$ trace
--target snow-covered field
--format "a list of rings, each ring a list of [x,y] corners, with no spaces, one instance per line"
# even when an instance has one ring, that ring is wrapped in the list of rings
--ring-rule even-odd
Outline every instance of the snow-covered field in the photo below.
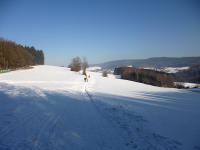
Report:
[[[169,73],[176,73],[180,71],[187,70],[190,68],[187,66],[185,67],[167,67],[163,69],[164,72]]]
[[[87,68],[88,72],[89,71],[97,72],[101,70],[101,67],[95,66]]]
[[[15,71],[0,75],[0,150],[91,150],[127,150],[131,149],[142,150],[200,150],[200,94],[197,89],[195,92],[187,90],[182,90],[156,87],[126,80],[116,79],[112,76],[105,78],[101,76],[101,73],[93,72],[88,72],[91,77],[86,84],[81,73],[70,72],[67,68],[51,66],[38,66],[33,69],[27,70]]]
[[[176,73],[180,71],[187,70],[190,68],[187,66],[185,67],[170,67],[158,68],[160,69],[156,68],[149,68],[147,67],[143,69],[147,69],[159,71],[167,73]]]

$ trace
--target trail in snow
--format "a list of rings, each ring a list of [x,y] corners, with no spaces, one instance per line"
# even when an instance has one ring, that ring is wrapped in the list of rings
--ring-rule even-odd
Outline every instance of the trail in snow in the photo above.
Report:
[[[181,149],[181,145],[183,145],[178,141],[174,140],[167,137],[162,136],[149,129],[148,125],[148,121],[146,120],[141,116],[132,111],[132,112],[128,111],[122,104],[109,105],[99,99],[93,100],[92,95],[88,93],[87,86],[86,87],[85,92],[93,104],[94,106],[103,117],[112,124],[116,131],[117,132],[121,135],[126,142],[126,146],[132,149],[153,149],[151,150],[158,149],[163,149],[176,150]]]
[[[123,139],[119,136],[108,122],[104,120],[83,91],[84,87],[84,83],[81,75],[77,74],[77,78],[74,80],[75,84],[78,80],[80,85],[73,85],[73,90],[67,86],[63,91],[55,92],[61,87],[53,87],[57,90],[53,92],[52,86],[56,86],[51,81],[47,86],[32,82],[34,86],[30,88],[29,85],[21,85],[20,82],[15,82],[16,78],[12,80],[14,84],[2,83],[1,84],[0,92],[2,109],[0,109],[0,116],[1,120],[0,125],[0,149],[12,149],[19,150],[32,149],[43,150],[56,149],[61,150],[70,149],[74,150],[81,149],[93,150],[94,149],[100,150],[121,149],[126,149]],[[38,95],[38,88],[40,88],[40,95]],[[70,77],[67,75],[66,79]],[[30,73],[25,71],[24,73]],[[8,114],[11,117],[7,117]],[[14,96],[12,93],[13,90]]]
[[[152,149],[198,149],[200,141],[199,142],[200,136],[200,120],[198,119],[200,116],[200,94],[198,93],[191,92],[187,90],[181,90],[155,87],[139,83],[129,81],[105,78],[100,77],[96,79],[93,89],[91,87],[91,94],[93,98],[98,105],[106,115],[104,116],[110,116],[107,118],[114,118],[113,121],[115,125],[119,121],[124,122],[129,126],[128,128],[136,135],[128,136],[130,137],[127,141],[133,137],[138,137],[133,141],[137,141],[136,139],[142,140],[142,137],[137,135],[141,134],[148,142],[138,142],[137,146],[139,147],[143,145],[143,149],[148,149],[148,144],[151,150]],[[142,127],[142,132],[133,131],[139,128],[136,126]],[[137,119],[139,115],[142,121],[132,121]],[[94,75],[97,73],[93,73]]]
[[[0,141],[1,149],[42,149],[40,150],[50,149],[115,149],[119,148],[122,149],[126,148],[121,137],[117,135],[110,125],[102,118],[88,99],[79,93],[81,98],[79,99],[74,99],[73,96],[69,97],[65,95],[60,95],[52,93],[46,93],[47,99],[40,99],[34,100],[31,96],[30,98],[24,97],[26,98],[21,97],[17,100],[16,105],[11,108],[6,110],[6,114],[15,115],[9,119],[9,123],[1,118],[1,127],[0,134],[1,136]],[[4,97],[12,103],[15,99],[8,97]],[[6,102],[1,105],[7,106],[12,105]],[[2,118],[4,116],[4,112],[1,112],[0,115]],[[13,113],[12,110],[16,110]]]
[[[11,72],[0,76],[0,149],[5,150],[25,150],[29,149],[34,150],[46,150],[53,149],[64,150],[68,149],[73,150],[112,150],[120,149],[152,150],[156,149],[161,150],[175,150],[179,149],[184,150],[192,149],[195,150],[199,149],[200,129],[200,110],[200,93],[173,89],[155,87],[143,84],[112,78],[114,77],[103,78],[100,73],[95,73],[89,72],[91,76],[88,83],[85,83],[81,74],[72,72],[67,69],[62,67],[44,66],[38,66],[33,69],[20,71]]]

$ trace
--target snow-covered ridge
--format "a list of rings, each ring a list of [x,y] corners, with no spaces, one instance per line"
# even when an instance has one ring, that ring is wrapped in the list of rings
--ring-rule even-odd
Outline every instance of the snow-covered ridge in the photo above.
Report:
[[[176,73],[180,71],[189,69],[189,67],[187,66],[185,67],[171,67],[157,68],[150,68],[152,67],[148,68],[150,67],[146,67],[143,69],[148,69],[153,70],[160,71],[168,73]]]
[[[176,73],[183,70],[187,70],[190,68],[187,66],[185,67],[167,67],[163,69],[164,72],[169,73]]]
[[[90,67],[86,69],[89,71],[97,71],[101,70],[101,67],[95,66],[94,67]]]

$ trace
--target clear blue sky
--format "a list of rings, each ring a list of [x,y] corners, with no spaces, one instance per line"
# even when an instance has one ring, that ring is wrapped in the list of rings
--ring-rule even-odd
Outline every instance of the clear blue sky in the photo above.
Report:
[[[96,63],[118,59],[136,59],[152,57],[165,56],[181,57],[182,56],[200,56],[200,0],[89,0],[54,0],[0,0],[0,37],[11,40],[23,45],[34,46],[38,49],[42,49],[45,54],[45,63],[53,65],[67,65],[74,56],[87,56],[89,63]]]

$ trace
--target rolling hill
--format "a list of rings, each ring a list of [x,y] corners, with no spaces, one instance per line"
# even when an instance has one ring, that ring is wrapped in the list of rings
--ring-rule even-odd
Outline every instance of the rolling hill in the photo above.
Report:
[[[171,88],[162,88],[126,80],[116,79],[113,75],[109,75],[106,79],[101,73],[95,72],[88,72],[90,75],[89,82],[84,82],[84,76],[79,72],[73,72],[64,67],[48,66],[36,66],[32,69],[14,71],[0,75],[0,150],[7,150],[9,149],[22,150],[32,149],[37,150],[48,150],[53,149],[64,150],[68,149],[73,150],[130,150],[134,149],[169,150],[194,150],[199,149],[200,129],[200,100],[200,93],[187,90],[182,90]]]
[[[142,59],[135,59],[119,60],[111,61],[99,64],[91,65],[93,66],[97,66],[101,67],[104,70],[112,70],[117,67],[131,66],[139,68],[154,68],[171,67],[180,67],[191,66],[195,65],[200,64],[200,57],[152,57],[154,58]]]

